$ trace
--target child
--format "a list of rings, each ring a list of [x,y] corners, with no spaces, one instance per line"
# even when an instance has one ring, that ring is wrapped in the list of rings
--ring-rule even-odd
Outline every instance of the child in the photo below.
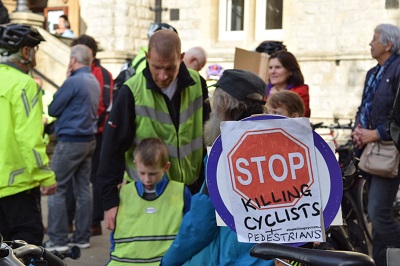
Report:
[[[284,116],[292,118],[299,117],[304,117],[305,107],[302,99],[297,93],[287,90],[283,91],[280,91],[270,95],[267,100],[266,106],[269,114],[275,114]]]
[[[269,114],[273,114],[285,116],[291,118],[304,117],[305,108],[304,103],[301,97],[297,93],[287,90],[279,91],[273,94],[270,94],[267,100],[266,106]],[[293,261],[283,260],[293,266],[301,265],[300,263]],[[288,265],[275,260],[275,266],[279,266]]]
[[[175,237],[178,231],[184,214],[190,209],[191,196],[189,189],[182,183],[172,181],[167,179],[166,174],[170,167],[167,148],[161,139],[157,138],[148,138],[142,140],[135,149],[134,156],[134,162],[140,180],[129,183],[121,187],[120,194],[120,201],[116,218],[116,226],[111,238],[112,245],[111,250],[111,259],[108,265],[129,265],[134,264],[159,265],[162,257],[168,249]]]

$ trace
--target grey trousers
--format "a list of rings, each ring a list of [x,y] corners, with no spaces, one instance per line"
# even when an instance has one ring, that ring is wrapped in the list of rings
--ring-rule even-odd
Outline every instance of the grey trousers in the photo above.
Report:
[[[60,141],[56,144],[53,157],[51,164],[51,169],[55,172],[57,181],[57,193],[48,197],[48,228],[47,233],[50,240],[56,245],[60,245],[65,246],[68,242],[68,222],[66,204],[66,193],[69,181],[72,179],[74,193],[76,201],[75,220],[75,231],[71,240],[75,243],[88,243],[91,235],[90,229],[92,221],[92,200],[90,184],[91,166],[92,156],[96,145],[95,140],[88,142],[64,142]]]

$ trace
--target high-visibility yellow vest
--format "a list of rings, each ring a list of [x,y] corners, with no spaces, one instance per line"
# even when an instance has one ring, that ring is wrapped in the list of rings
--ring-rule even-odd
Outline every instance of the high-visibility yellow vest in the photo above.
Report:
[[[116,226],[114,234],[115,248],[111,255],[111,260],[108,266],[137,265],[159,265],[162,257],[166,252],[175,238],[179,230],[183,215],[184,201],[184,184],[170,180],[164,192],[157,198],[151,201],[145,200],[139,196],[134,181],[122,187],[120,193],[120,202],[116,219]]]
[[[136,172],[133,163],[133,151],[138,143],[144,138],[155,137],[161,138],[167,145],[171,167],[167,174],[169,179],[184,183],[188,185],[192,184],[198,177],[201,169],[203,154],[203,95],[200,78],[199,74],[194,70],[188,69],[191,76],[195,82],[195,84],[184,89],[180,94],[181,100],[179,114],[179,128],[176,130],[163,95],[146,87],[147,80],[142,73],[134,76],[125,83],[131,90],[134,96],[136,117],[135,121],[136,131],[133,146],[127,154],[126,165],[128,169],[128,173],[130,177],[137,180]]]

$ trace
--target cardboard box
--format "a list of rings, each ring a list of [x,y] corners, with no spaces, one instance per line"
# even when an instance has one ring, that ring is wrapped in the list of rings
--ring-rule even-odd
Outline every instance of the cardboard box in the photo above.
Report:
[[[258,75],[268,84],[268,61],[269,55],[266,53],[259,53],[254,51],[250,51],[235,47],[234,65],[234,69],[241,69],[250,71]]]

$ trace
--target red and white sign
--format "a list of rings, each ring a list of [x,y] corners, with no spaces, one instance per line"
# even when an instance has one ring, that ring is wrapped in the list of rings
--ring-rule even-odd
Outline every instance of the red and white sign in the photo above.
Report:
[[[222,156],[225,160],[226,169],[229,173],[228,192],[233,213],[238,240],[242,242],[266,242],[289,243],[320,241],[324,241],[324,233],[322,221],[322,208],[315,152],[312,131],[308,119],[304,118],[292,119],[267,120],[255,121],[234,121],[224,122],[221,126],[221,136],[223,151]]]

